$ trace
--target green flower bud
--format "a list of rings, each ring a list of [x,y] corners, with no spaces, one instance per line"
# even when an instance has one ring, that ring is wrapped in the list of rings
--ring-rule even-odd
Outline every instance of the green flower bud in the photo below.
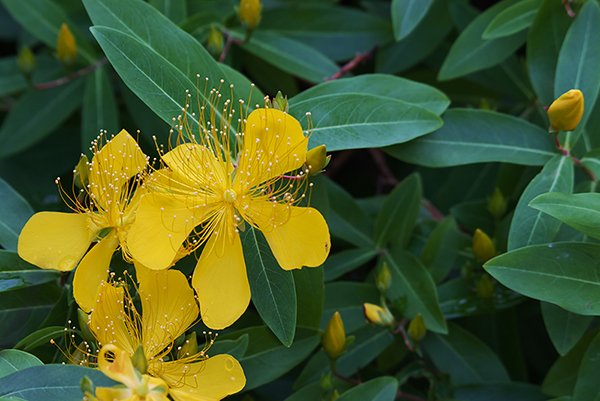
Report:
[[[499,188],[495,188],[490,198],[488,198],[487,209],[495,218],[499,219],[505,214],[507,207],[507,201],[502,193]]]
[[[56,47],[56,53],[57,57],[62,64],[66,66],[72,65],[76,60],[78,51],[76,41],[72,33],[67,24],[63,23],[60,28],[57,38]]]
[[[325,145],[320,145],[308,151],[307,153],[305,165],[309,171],[308,175],[312,176],[320,174],[329,163],[331,156],[327,156],[327,151]]]
[[[18,54],[17,59],[17,63],[20,71],[26,76],[30,76],[35,69],[36,65],[36,59],[34,54],[29,47],[25,47],[27,46],[21,48]]]
[[[472,250],[475,257],[477,261],[483,263],[494,257],[497,253],[496,248],[492,240],[486,233],[479,229],[476,229],[472,241]]]
[[[346,347],[346,335],[344,325],[340,313],[336,311],[331,318],[322,337],[322,345],[325,351],[331,359],[336,359],[343,354]]]
[[[426,333],[427,329],[425,325],[424,320],[421,314],[417,314],[410,322],[408,328],[408,335],[413,341],[418,342],[422,340]]]

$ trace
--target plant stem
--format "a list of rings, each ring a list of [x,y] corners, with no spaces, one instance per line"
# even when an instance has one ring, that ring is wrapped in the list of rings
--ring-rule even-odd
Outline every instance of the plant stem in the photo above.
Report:
[[[35,84],[33,87],[38,90],[44,90],[53,88],[67,84],[75,79],[88,74],[94,71],[107,63],[107,60],[104,56],[103,58],[94,63],[80,69],[72,73],[57,79],[51,81]]]

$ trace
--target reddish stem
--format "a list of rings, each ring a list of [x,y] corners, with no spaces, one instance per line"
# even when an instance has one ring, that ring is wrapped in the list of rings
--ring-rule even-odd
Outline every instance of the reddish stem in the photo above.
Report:
[[[588,167],[583,164],[581,160],[572,155],[569,150],[565,149],[560,142],[558,138],[558,134],[556,132],[554,135],[554,140],[555,146],[560,153],[564,156],[569,157],[575,165],[582,169],[587,176],[588,176],[591,181],[597,181],[597,177]]]
[[[414,348],[405,330],[404,326],[406,322],[406,319],[403,319],[398,325],[394,331],[393,330],[393,334],[400,334],[402,337],[405,345],[409,351],[414,352]]]
[[[372,56],[373,50],[369,50],[369,51],[362,53],[357,54],[354,58],[340,68],[340,70],[331,76],[325,80],[334,80],[340,78],[346,74],[351,71],[364,61],[368,59]]]
[[[78,70],[70,74],[60,78],[50,81],[37,84],[34,85],[34,88],[38,90],[43,90],[53,88],[67,84],[75,79],[88,74],[94,71],[108,62],[105,57],[96,62]]]
[[[562,2],[567,13],[569,17],[573,18],[577,15],[576,14],[572,8],[570,2],[571,4],[572,0],[562,0]]]

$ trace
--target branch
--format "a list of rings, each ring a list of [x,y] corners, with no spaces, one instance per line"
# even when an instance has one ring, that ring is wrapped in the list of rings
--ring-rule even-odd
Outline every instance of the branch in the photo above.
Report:
[[[36,83],[33,87],[38,90],[42,90],[54,88],[69,83],[75,79],[88,74],[94,71],[107,63],[107,60],[104,56],[103,58],[94,63],[89,65],[74,72],[70,74],[54,80],[37,84]]]
[[[340,68],[340,70],[331,76],[326,79],[327,81],[331,80],[335,80],[340,78],[355,68],[361,63],[371,57],[374,49],[373,49],[366,52],[358,54],[351,60],[346,64]]]

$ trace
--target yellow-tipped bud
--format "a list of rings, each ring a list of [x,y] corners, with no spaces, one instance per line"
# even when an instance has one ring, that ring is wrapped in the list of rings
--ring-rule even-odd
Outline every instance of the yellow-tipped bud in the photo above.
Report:
[[[63,23],[60,28],[57,39],[56,46],[57,57],[62,64],[68,66],[72,65],[75,61],[77,57],[77,45],[74,37],[71,31],[67,25]]]
[[[140,344],[140,347],[139,345],[131,358],[132,364],[133,366],[139,373],[144,374],[147,372],[148,366],[148,362],[146,357],[142,346]]]
[[[496,256],[496,249],[494,244],[492,240],[486,233],[479,229],[476,229],[472,239],[472,246],[473,254],[478,262],[483,263]]]
[[[79,188],[83,188],[87,187],[89,180],[89,176],[90,170],[89,161],[86,155],[82,154],[74,170],[74,184]]]
[[[327,156],[327,151],[325,145],[320,145],[312,149],[307,152],[306,161],[306,165],[309,171],[309,175],[313,176],[321,173],[325,167],[329,164],[331,156]]]
[[[424,320],[421,314],[417,314],[410,322],[408,328],[408,335],[413,341],[418,342],[422,340],[426,333],[427,329],[425,325]]]
[[[252,30],[256,28],[260,22],[261,18],[261,14],[262,8],[261,0],[240,0],[239,9],[239,17],[241,22],[248,30]]]
[[[488,274],[483,274],[475,283],[475,290],[478,297],[484,299],[488,299],[493,297],[495,288],[495,283]]]
[[[340,313],[336,311],[330,319],[322,338],[322,345],[325,351],[331,359],[337,359],[344,351],[346,347],[346,335],[344,325]]]
[[[391,312],[386,308],[374,304],[368,303],[363,303],[363,312],[367,320],[372,324],[380,326],[393,326],[395,322],[395,319]]]
[[[224,44],[224,39],[223,35],[221,31],[215,27],[212,27],[209,32],[207,40],[207,49],[211,54],[215,56],[219,56],[223,52]]]
[[[390,270],[388,264],[384,262],[379,269],[376,274],[375,280],[376,286],[381,293],[386,293],[389,288],[391,284],[392,279]]]
[[[35,70],[36,62],[35,56],[33,52],[32,52],[30,48],[25,46],[21,48],[18,54],[17,59],[17,64],[20,70],[24,75],[29,76]]]
[[[572,89],[563,94],[550,105],[547,112],[551,127],[553,131],[571,131],[576,129],[584,113],[584,95],[579,89]]]
[[[499,188],[495,188],[493,194],[488,198],[487,209],[495,218],[499,219],[505,214],[507,207],[507,201]]]
[[[178,359],[184,358],[187,356],[194,355],[198,353],[199,349],[198,345],[196,332],[191,332],[186,338],[184,344],[179,348],[178,353]]]

